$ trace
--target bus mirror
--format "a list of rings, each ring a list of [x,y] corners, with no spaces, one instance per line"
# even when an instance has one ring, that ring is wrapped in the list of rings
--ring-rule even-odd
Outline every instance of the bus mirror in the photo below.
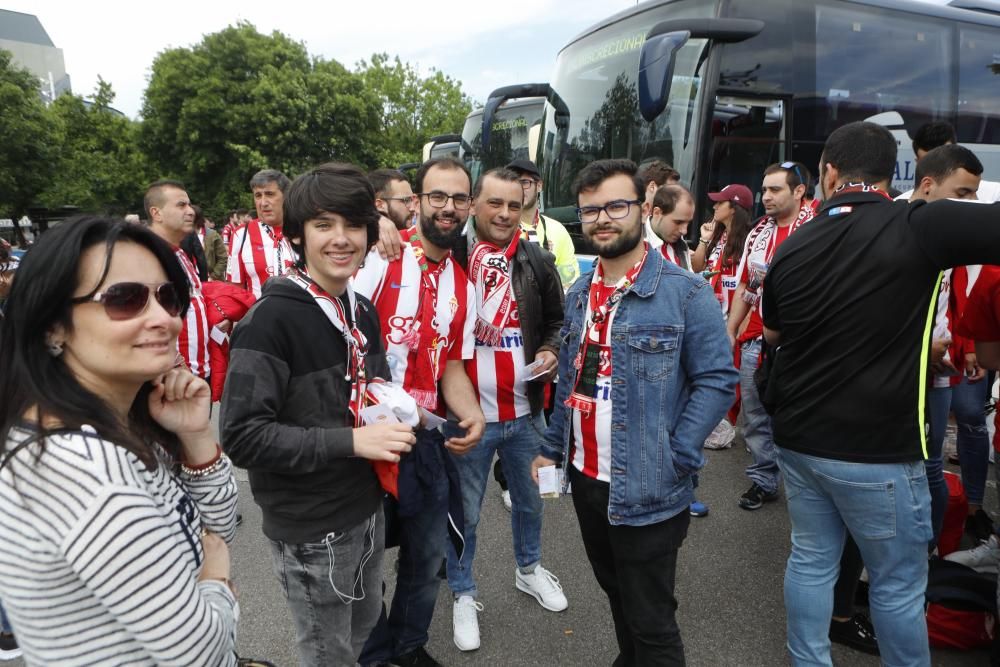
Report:
[[[550,91],[549,83],[533,83],[531,84],[519,84],[498,88],[491,92],[484,108],[481,136],[481,148],[484,153],[488,150],[494,120],[497,109],[507,100],[532,97],[547,97]]]
[[[675,63],[675,54],[687,42],[691,35],[690,31],[674,31],[649,37],[643,44],[640,55],[638,78],[638,88],[640,112],[646,121],[651,122],[662,113],[666,106]]]

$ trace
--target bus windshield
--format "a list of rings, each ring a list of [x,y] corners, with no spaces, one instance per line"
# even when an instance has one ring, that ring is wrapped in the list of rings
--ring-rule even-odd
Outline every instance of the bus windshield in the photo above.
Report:
[[[471,148],[471,153],[466,152],[463,158],[470,170],[474,183],[481,173],[490,169],[503,166],[516,159],[534,159],[529,153],[529,136],[530,128],[541,120],[545,102],[544,98],[529,98],[523,101],[510,101],[497,109],[491,131],[489,148],[484,152],[482,145],[482,129],[483,113],[481,109],[472,113],[467,117],[462,134],[463,141]]]
[[[710,17],[714,12],[714,3],[678,2],[639,14],[601,29],[572,44],[559,54],[551,94],[560,98],[569,110],[568,122],[557,123],[555,108],[547,104],[542,133],[543,177],[545,182],[544,199],[546,214],[565,222],[575,223],[575,201],[571,189],[572,181],[583,166],[597,159],[627,157],[638,163],[656,158],[666,161],[681,173],[683,180],[688,181],[695,167],[701,85],[707,40],[691,39],[677,53],[667,109],[650,124],[639,114],[636,81],[640,49],[650,28],[658,21],[667,18]]]

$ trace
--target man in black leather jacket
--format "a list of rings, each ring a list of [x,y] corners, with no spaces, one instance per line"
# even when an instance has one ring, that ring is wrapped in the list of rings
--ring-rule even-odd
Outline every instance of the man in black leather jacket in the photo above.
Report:
[[[475,220],[454,249],[454,258],[463,266],[476,289],[476,357],[466,362],[466,371],[475,386],[486,421],[486,431],[477,447],[462,457],[455,458],[462,484],[466,547],[460,561],[453,548],[449,550],[448,579],[455,598],[453,624],[455,644],[462,650],[479,649],[478,609],[476,584],[472,571],[480,509],[495,451],[499,454],[511,494],[516,588],[534,597],[545,610],[559,612],[568,606],[557,579],[541,565],[542,500],[531,476],[531,463],[539,451],[544,429],[543,409],[545,384],[553,379],[557,362],[564,300],[561,282],[551,254],[521,237],[520,218],[524,195],[516,172],[497,168],[483,175],[472,191]]]

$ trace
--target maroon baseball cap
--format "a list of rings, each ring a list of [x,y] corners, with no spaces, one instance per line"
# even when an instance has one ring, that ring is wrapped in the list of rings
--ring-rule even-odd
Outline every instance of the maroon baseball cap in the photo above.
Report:
[[[708,196],[711,200],[716,202],[729,201],[739,205],[748,210],[752,209],[753,203],[753,196],[749,188],[743,185],[737,184],[730,184],[723,188],[720,192],[714,193],[709,193]]]

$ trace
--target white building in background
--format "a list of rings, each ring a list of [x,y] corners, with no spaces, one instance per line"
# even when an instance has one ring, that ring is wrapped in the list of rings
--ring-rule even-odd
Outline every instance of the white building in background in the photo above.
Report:
[[[70,76],[66,73],[63,51],[55,46],[39,20],[35,15],[0,9],[0,49],[11,51],[15,63],[33,73],[39,80],[41,95],[48,104],[61,94],[71,92]]]

